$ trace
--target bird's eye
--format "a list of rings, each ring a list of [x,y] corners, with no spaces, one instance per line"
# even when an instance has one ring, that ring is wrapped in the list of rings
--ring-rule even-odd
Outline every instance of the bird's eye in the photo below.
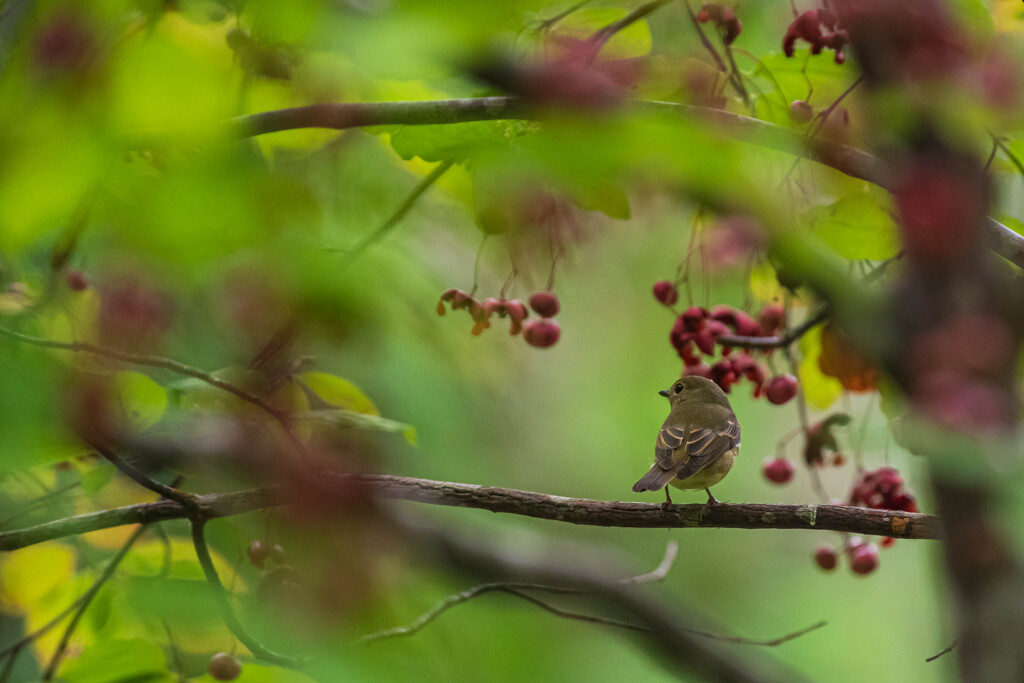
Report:
[[[674,392],[678,394],[682,392],[684,388],[682,383],[677,383],[674,387]]]

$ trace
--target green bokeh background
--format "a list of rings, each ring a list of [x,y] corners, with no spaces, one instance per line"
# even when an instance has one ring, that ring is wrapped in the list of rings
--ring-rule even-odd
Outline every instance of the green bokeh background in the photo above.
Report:
[[[5,69],[0,91],[0,269],[4,288],[0,325],[33,335],[89,335],[89,313],[49,265],[55,246],[66,242],[86,207],[85,225],[68,264],[99,284],[127,272],[155,284],[174,302],[174,321],[160,352],[206,370],[246,364],[279,319],[240,329],[223,311],[236,289],[279,293],[305,325],[297,350],[314,357],[315,369],[351,379],[387,417],[416,427],[416,447],[397,434],[372,433],[361,438],[374,468],[388,473],[594,499],[661,501],[658,494],[633,495],[629,487],[646,471],[667,405],[656,393],[677,378],[681,365],[667,339],[674,318],[650,296],[653,282],[673,277],[689,246],[693,210],[688,193],[771,201],[793,158],[717,140],[681,120],[664,139],[644,136],[670,129],[664,120],[561,121],[522,156],[503,150],[485,161],[532,172],[584,194],[597,188],[605,210],[624,192],[631,202],[629,220],[587,211],[555,278],[562,338],[542,351],[506,334],[501,323],[477,338],[465,313],[435,314],[441,291],[472,286],[479,242],[467,170],[459,164],[389,233],[351,263],[345,253],[385,221],[431,167],[402,159],[389,145],[395,127],[350,132],[296,131],[240,141],[223,141],[210,132],[223,118],[315,101],[368,101],[466,96],[484,91],[456,66],[513,39],[526,21],[558,11],[538,3],[435,2],[377,3],[182,2],[167,16],[160,2],[44,3],[2,38]],[[828,626],[772,649],[730,644],[738,658],[776,657],[815,681],[882,680],[940,681],[954,678],[955,658],[924,662],[952,642],[938,544],[907,540],[881,551],[881,567],[868,577],[816,568],[813,549],[843,542],[834,532],[711,529],[663,530],[607,529],[397,502],[402,510],[526,555],[570,560],[580,544],[607,555],[610,566],[583,569],[644,573],[657,565],[669,540],[679,542],[679,557],[665,581],[649,587],[699,630],[768,640],[824,620]],[[339,558],[350,592],[371,596],[362,610],[327,627],[279,620],[249,604],[251,622],[275,648],[315,641],[323,663],[311,671],[318,680],[451,681],[674,680],[630,633],[555,617],[506,595],[487,595],[454,608],[416,635],[346,650],[341,645],[371,630],[409,623],[445,596],[471,586],[473,579],[445,573],[420,557],[389,548],[361,573]],[[121,503],[97,463],[54,474],[52,465],[79,450],[63,426],[68,355],[25,347],[0,339],[0,528],[35,494],[32,478],[54,487],[87,477],[83,490],[22,520],[23,524]],[[104,616],[80,628],[94,665],[68,663],[68,681],[111,680],[96,639],[121,638],[152,666],[167,645],[152,615],[164,611],[199,630],[217,628],[195,562],[176,556],[174,581],[153,584],[157,559],[130,559],[106,589]],[[804,467],[786,487],[767,483],[761,464],[798,423],[795,403],[773,407],[741,383],[731,397],[744,433],[737,467],[713,492],[725,502],[818,503]],[[888,463],[900,468],[924,511],[932,511],[923,464],[892,442],[876,398],[860,396],[835,403],[855,420],[839,437],[849,464],[821,472],[828,494],[845,499],[854,480],[853,455],[870,467]],[[774,80],[759,77],[758,115],[785,124],[784,105],[803,93],[803,75],[777,54],[790,6],[782,1],[742,6],[742,47],[778,71]],[[63,15],[89,27],[102,55],[87,67],[41,68],[37,37]],[[225,34],[236,21],[273,50],[287,46],[306,56],[289,82],[243,72],[240,57],[226,49]],[[256,514],[210,523],[211,541],[244,591],[260,580],[242,553],[266,521]],[[846,215],[813,228],[838,259],[851,239],[864,240],[871,258],[895,244],[885,206],[852,227]],[[650,18],[653,52],[662,67],[701,55],[682,7],[674,3]],[[751,307],[746,272],[740,268],[694,283],[695,303]],[[311,528],[276,520],[278,539],[302,561],[346,534],[345,523]],[[805,162],[794,173],[816,193],[811,204],[828,205],[865,188]],[[504,237],[487,238],[478,275],[481,296],[497,296],[509,271]],[[852,79],[852,59],[845,71],[828,61],[813,63],[817,105],[838,94]],[[524,298],[545,285],[549,261],[543,251],[527,260],[516,294]],[[111,556],[110,548],[68,540],[77,570],[85,576]],[[22,635],[25,611],[0,602],[0,649]],[[995,164],[1005,212],[1019,203],[1021,182],[1004,159]],[[241,681],[303,681],[296,674],[247,662]],[[196,676],[223,640],[183,655],[183,668]],[[11,680],[32,681],[40,674],[31,657],[22,654]],[[31,609],[46,610],[74,598],[67,585]],[[652,78],[635,95],[672,97],[672,88]],[[126,153],[125,140],[148,135],[154,143]],[[144,371],[163,386],[180,378],[163,371]],[[358,564],[366,547],[339,540]],[[703,493],[676,493],[675,502],[703,502]],[[32,304],[19,300],[14,282],[29,288]],[[188,535],[184,523],[168,523],[176,540]],[[406,128],[404,145],[428,145]],[[758,64],[741,54],[741,68],[752,74]]]

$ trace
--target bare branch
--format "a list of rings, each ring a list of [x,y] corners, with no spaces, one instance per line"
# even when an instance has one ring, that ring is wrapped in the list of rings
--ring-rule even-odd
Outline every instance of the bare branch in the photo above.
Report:
[[[583,525],[634,528],[724,528],[825,530],[913,539],[935,539],[939,537],[937,519],[932,515],[837,505],[701,504],[673,505],[663,509],[662,504],[576,499],[518,490],[387,475],[361,475],[324,472],[322,476],[336,481],[338,486],[366,485],[377,497],[439,505],[473,508]],[[194,513],[180,504],[167,500],[78,515],[17,530],[0,532],[0,551],[17,549],[45,541],[127,524],[187,518]],[[285,504],[280,486],[236,492],[195,496],[196,503],[206,517],[224,517]]]
[[[825,305],[798,325],[788,330],[783,335],[764,337],[735,336],[729,335],[718,337],[717,342],[723,346],[739,348],[762,349],[772,349],[786,347],[798,340],[811,329],[828,318],[830,314],[830,307]]]
[[[927,662],[931,662],[936,660],[946,654],[952,651],[957,645],[957,641],[953,641],[950,645],[938,653],[930,657],[925,660]]]

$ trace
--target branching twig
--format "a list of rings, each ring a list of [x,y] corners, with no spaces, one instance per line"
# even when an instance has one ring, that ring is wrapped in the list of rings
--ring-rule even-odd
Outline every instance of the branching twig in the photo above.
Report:
[[[800,324],[788,330],[783,334],[778,336],[762,337],[736,336],[729,335],[718,337],[717,342],[724,346],[739,348],[763,349],[773,349],[786,347],[798,340],[812,328],[826,320],[831,312],[829,307],[825,305],[809,316]]]
[[[101,575],[89,590],[77,602],[76,611],[72,619],[63,632],[61,639],[51,658],[43,676],[43,681],[51,681],[54,677],[72,636],[81,619],[104,584],[113,574],[120,563],[134,544],[147,528],[145,525],[140,525],[125,542],[121,548],[104,569]]]
[[[678,542],[674,541],[669,541],[666,545],[665,553],[662,560],[654,570],[646,574],[623,578],[618,581],[622,584],[643,584],[663,581],[674,564],[678,553]]]
[[[412,501],[429,504],[473,508],[583,525],[632,528],[724,528],[825,530],[913,539],[938,539],[937,518],[931,515],[837,505],[701,504],[673,505],[666,508],[654,503],[603,501],[569,498],[519,490],[387,475],[355,475],[324,473],[323,478],[332,478],[339,487],[363,485],[380,498]],[[193,513],[173,501],[159,501],[74,516],[18,530],[0,532],[0,551],[17,549],[45,541],[127,524],[187,518]],[[207,517],[225,517],[284,504],[287,500],[281,488],[273,487],[228,493],[196,495],[196,503]]]
[[[250,650],[255,657],[277,665],[294,668],[300,667],[305,663],[302,659],[278,653],[264,646],[248,633],[236,616],[230,604],[228,596],[214,565],[205,540],[204,529],[207,519],[199,518],[191,521],[192,536],[197,556],[207,581],[210,585],[226,626],[238,640]]]
[[[89,446],[98,452],[121,472],[140,485],[156,493],[166,499],[177,502],[184,508],[195,510],[196,506],[195,495],[190,493],[184,492],[156,481],[121,458],[111,449],[97,442],[89,441]]]

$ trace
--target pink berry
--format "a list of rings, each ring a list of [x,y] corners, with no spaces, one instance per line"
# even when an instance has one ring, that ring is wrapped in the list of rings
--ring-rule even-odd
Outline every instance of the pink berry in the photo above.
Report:
[[[834,549],[827,546],[821,546],[816,549],[815,554],[815,562],[824,570],[829,571],[833,570],[837,566],[838,560],[837,554]]]
[[[851,552],[851,569],[856,573],[862,575],[867,575],[874,571],[878,565],[878,548],[874,543],[860,545]]]
[[[792,374],[784,374],[772,378],[767,381],[765,388],[765,393],[768,399],[772,404],[779,405],[786,403],[794,397],[797,393],[798,385],[797,380]]]
[[[813,116],[813,107],[807,102],[803,100],[795,100],[791,105],[789,109],[789,114],[792,121],[799,124],[803,124],[809,122]]]
[[[264,566],[266,558],[270,554],[270,550],[260,540],[255,540],[250,543],[247,549],[248,556],[252,565],[258,568],[262,569]]]
[[[655,283],[653,287],[653,293],[655,298],[661,303],[666,306],[673,306],[678,300],[678,291],[674,284],[668,281],[663,280]]]
[[[763,334],[767,335],[771,335],[778,331],[782,326],[784,321],[784,310],[782,306],[778,304],[772,304],[765,307],[758,316],[758,323]]]
[[[527,343],[534,347],[545,348],[552,346],[557,342],[560,336],[560,330],[558,324],[553,320],[547,319],[529,321],[523,327],[523,336]]]
[[[539,315],[545,318],[550,318],[556,316],[560,309],[559,302],[557,296],[550,292],[538,292],[530,297],[529,302],[530,307]]]
[[[763,471],[764,476],[770,481],[777,484],[783,484],[789,482],[793,477],[795,469],[792,463],[788,460],[784,458],[767,458],[764,462]]]

